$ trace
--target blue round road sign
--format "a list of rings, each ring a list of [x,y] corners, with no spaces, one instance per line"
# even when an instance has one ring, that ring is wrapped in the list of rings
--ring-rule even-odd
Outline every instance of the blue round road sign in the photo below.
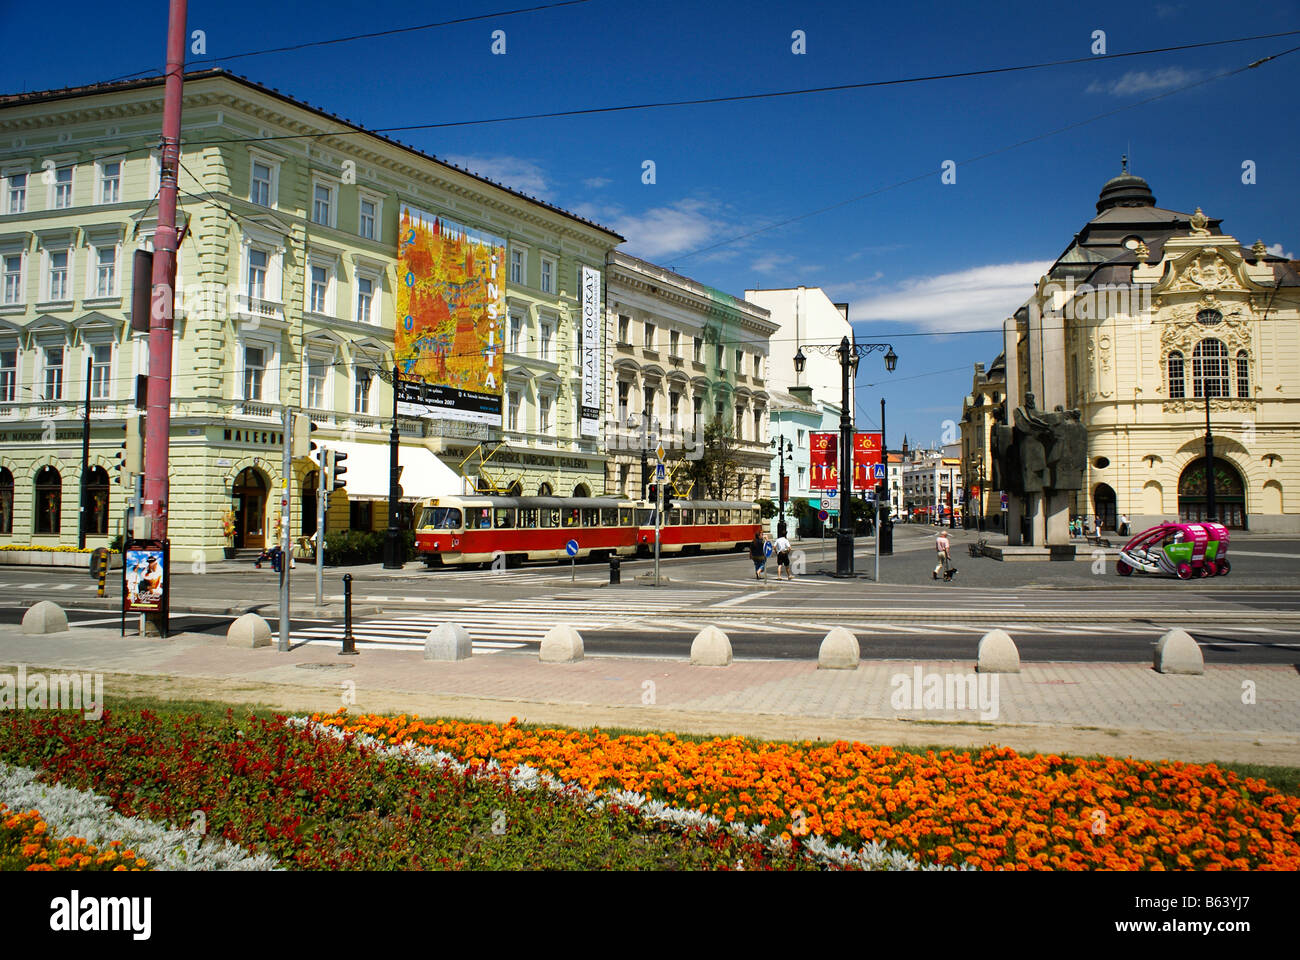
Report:
[[[571,539],[566,544],[566,552],[571,557],[576,557],[579,550],[579,545],[576,539]]]
[[[773,550],[773,546],[771,542],[765,542],[764,551],[766,557],[771,557]]]
[[[818,513],[818,517],[820,521],[825,522],[829,517],[828,511],[824,510],[820,510]]]

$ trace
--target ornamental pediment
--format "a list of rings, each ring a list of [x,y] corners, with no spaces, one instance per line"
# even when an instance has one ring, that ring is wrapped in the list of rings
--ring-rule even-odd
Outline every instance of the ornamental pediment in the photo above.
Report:
[[[1272,278],[1272,271],[1265,266],[1262,275],[1253,276],[1260,271],[1244,259],[1235,240],[1231,238],[1213,238],[1214,240],[1227,239],[1229,244],[1207,243],[1200,237],[1172,239],[1167,243],[1163,274],[1153,289],[1153,294],[1228,292],[1257,293],[1267,291],[1270,287],[1258,281]]]

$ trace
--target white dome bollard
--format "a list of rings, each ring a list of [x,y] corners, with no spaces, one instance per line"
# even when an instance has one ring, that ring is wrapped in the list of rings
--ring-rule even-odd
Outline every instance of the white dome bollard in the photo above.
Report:
[[[268,622],[262,616],[252,613],[247,613],[234,620],[228,629],[227,636],[227,644],[243,647],[256,648],[271,645],[272,632]]]
[[[977,669],[979,673],[1020,673],[1020,660],[1017,648],[1009,634],[999,628],[985,633],[979,642]]]
[[[65,632],[69,629],[66,614],[57,604],[47,600],[42,600],[35,604],[26,611],[22,620],[22,633],[27,634],[45,634]]]
[[[1175,628],[1166,632],[1156,644],[1153,664],[1156,671],[1166,674],[1204,675],[1204,661],[1202,652],[1195,639],[1182,629]]]
[[[707,626],[697,634],[691,645],[690,658],[691,665],[714,666],[729,666],[733,659],[731,643],[726,633],[715,626]]]
[[[579,632],[569,624],[557,624],[548,631],[541,643],[539,653],[540,661],[546,663],[570,663],[583,661],[585,652],[583,640]]]
[[[427,635],[424,646],[424,659],[436,661],[457,661],[472,658],[472,641],[467,631],[458,624],[445,621]]]
[[[834,627],[824,638],[819,648],[818,669],[842,669],[857,670],[860,659],[860,645],[855,635],[844,627]]]

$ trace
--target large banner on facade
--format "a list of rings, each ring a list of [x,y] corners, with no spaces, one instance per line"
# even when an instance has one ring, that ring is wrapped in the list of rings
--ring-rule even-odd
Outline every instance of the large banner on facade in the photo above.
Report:
[[[853,458],[853,471],[852,484],[855,491],[874,490],[878,481],[873,478],[873,467],[881,463],[881,433],[856,433],[854,437]]]
[[[398,414],[501,425],[505,302],[505,241],[403,203],[400,212],[394,349],[400,380],[397,386]]]
[[[601,272],[583,264],[580,268],[582,356],[581,437],[598,437],[602,389],[603,313],[601,309]]]
[[[839,433],[810,433],[810,490],[834,490],[839,488],[838,461]]]

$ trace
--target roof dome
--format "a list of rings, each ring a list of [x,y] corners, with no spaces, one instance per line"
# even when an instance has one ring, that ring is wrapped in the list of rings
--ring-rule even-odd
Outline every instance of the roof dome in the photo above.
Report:
[[[1121,174],[1109,180],[1102,188],[1096,206],[1098,213],[1117,206],[1131,207],[1156,206],[1156,201],[1147,182],[1143,178],[1127,173],[1127,160],[1125,156]]]

